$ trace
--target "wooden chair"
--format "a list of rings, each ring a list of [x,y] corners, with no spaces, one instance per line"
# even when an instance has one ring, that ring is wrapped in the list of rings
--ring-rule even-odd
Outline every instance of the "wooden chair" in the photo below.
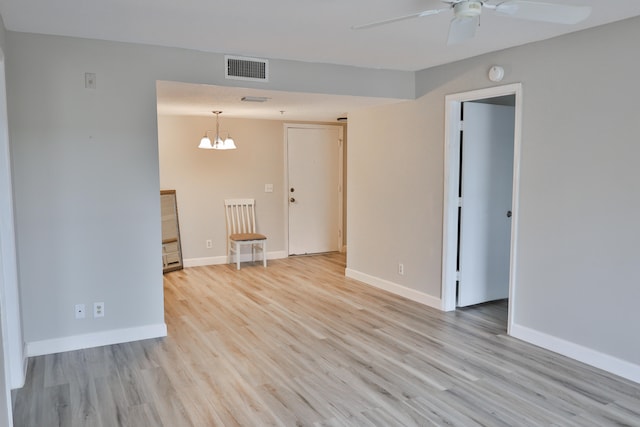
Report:
[[[266,245],[267,236],[256,233],[255,216],[255,203],[254,199],[225,199],[225,212],[228,238],[227,249],[228,263],[232,262],[231,254],[235,252],[236,258],[237,269],[240,270],[241,250],[243,246],[251,246],[252,254],[252,261],[255,262],[255,254],[256,250],[262,251],[263,262],[263,266],[267,268]]]

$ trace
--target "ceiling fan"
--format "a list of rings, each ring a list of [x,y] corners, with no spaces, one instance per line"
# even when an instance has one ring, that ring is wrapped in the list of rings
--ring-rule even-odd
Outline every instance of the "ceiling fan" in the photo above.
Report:
[[[441,0],[448,6],[438,9],[431,9],[411,14],[351,27],[355,30],[366,29],[408,19],[435,15],[452,10],[454,15],[450,25],[447,45],[456,44],[474,37],[478,26],[483,7],[499,14],[520,19],[561,24],[576,24],[586,19],[591,14],[591,7],[547,3],[523,0],[508,0],[492,4],[487,1],[473,0]]]

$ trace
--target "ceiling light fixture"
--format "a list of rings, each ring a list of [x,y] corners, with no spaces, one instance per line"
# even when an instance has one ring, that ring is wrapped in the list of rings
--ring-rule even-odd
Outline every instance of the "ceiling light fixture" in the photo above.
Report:
[[[205,149],[213,149],[222,150],[235,149],[237,148],[233,139],[228,134],[226,139],[222,140],[219,135],[219,116],[223,111],[212,111],[212,113],[216,115],[216,128],[214,141],[212,142],[208,135],[209,132],[214,132],[207,130],[205,133],[199,144],[198,148]]]

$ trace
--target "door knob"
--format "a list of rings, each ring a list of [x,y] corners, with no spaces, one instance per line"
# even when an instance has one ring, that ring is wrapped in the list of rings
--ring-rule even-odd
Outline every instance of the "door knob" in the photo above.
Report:
[[[295,202],[295,198],[291,197],[290,200],[291,203],[294,203]]]
[[[506,216],[509,218],[513,217],[512,216],[512,212],[510,209],[508,212],[507,210]]]
[[[290,192],[292,193],[296,190],[293,188],[294,187],[290,188]]]

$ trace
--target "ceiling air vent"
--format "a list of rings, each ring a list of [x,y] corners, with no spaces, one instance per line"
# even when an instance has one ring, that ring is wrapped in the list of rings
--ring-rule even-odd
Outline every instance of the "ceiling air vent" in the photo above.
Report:
[[[229,79],[268,82],[269,76],[268,61],[263,59],[233,56],[225,55],[225,61],[226,65],[225,70],[225,78]]]

